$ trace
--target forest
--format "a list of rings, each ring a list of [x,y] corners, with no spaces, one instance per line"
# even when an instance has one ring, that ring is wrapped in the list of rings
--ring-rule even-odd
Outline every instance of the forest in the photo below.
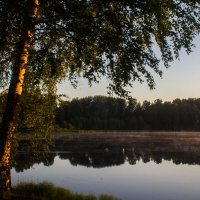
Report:
[[[158,99],[153,102],[145,101],[142,104],[135,99],[126,100],[121,98],[108,97],[104,96],[93,96],[95,97],[75,98],[70,101],[62,101],[56,109],[55,119],[57,127],[70,129],[95,130],[132,130],[165,131],[163,130],[172,131],[200,131],[200,99],[191,98],[187,99],[176,99],[171,102],[169,101],[163,102],[162,100]]]

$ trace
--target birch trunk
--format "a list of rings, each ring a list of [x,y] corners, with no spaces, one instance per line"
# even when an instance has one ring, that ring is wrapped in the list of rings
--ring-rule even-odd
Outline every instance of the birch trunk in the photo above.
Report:
[[[34,31],[35,22],[37,14],[38,0],[29,0],[27,8],[26,15],[23,22],[23,28],[19,44],[19,46],[13,69],[8,93],[6,107],[3,116],[0,131],[0,176],[1,174],[0,181],[0,190],[9,190],[11,186],[10,176],[9,172],[10,168],[10,156],[11,144],[14,131],[15,127],[15,123],[19,108],[20,98],[22,93],[22,89],[26,67],[28,59],[28,56],[32,38]]]

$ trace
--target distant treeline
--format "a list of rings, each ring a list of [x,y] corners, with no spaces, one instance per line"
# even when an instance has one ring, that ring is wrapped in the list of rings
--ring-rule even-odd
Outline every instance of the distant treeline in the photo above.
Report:
[[[99,130],[159,130],[179,131],[183,130],[194,131],[200,130],[200,99],[176,99],[171,102],[162,102],[162,100],[158,99],[152,103],[148,101],[141,103],[134,99],[129,100],[125,100],[120,98],[116,98],[103,96],[95,96],[93,97],[88,97],[80,99],[76,98],[71,101],[63,101],[56,110],[56,123],[58,127],[70,129]]]

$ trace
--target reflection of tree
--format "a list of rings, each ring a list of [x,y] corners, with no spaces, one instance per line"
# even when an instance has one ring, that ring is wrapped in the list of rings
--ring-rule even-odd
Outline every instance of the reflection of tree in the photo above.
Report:
[[[63,154],[60,154],[59,155],[61,159],[69,159],[70,163],[73,165],[83,165],[89,167],[93,167],[95,168],[108,166],[119,165],[123,164],[125,159],[124,155],[120,152],[120,149],[116,151],[117,150],[112,149],[108,151],[106,150],[108,149],[103,149],[102,151],[98,151],[96,152],[94,148],[92,151],[83,152],[81,153],[77,152],[77,153],[64,154],[66,156],[63,156]]]
[[[195,142],[185,142],[175,141],[177,142],[161,141],[151,140],[151,142],[144,139],[140,140],[134,138],[132,139],[128,137],[124,136],[123,138],[117,137],[113,139],[109,138],[103,138],[99,139],[94,137],[88,137],[82,136],[78,137],[74,137],[65,139],[60,139],[55,141],[55,146],[51,150],[55,153],[43,154],[39,153],[33,154],[20,153],[16,155],[15,161],[13,167],[15,167],[17,171],[22,171],[31,167],[36,163],[42,163],[48,166],[53,165],[55,156],[58,155],[62,159],[68,159],[73,166],[81,165],[89,167],[99,168],[111,166],[120,165],[126,162],[132,165],[136,164],[136,162],[140,160],[145,163],[152,161],[158,164],[165,160],[171,161],[175,164],[189,164],[193,165],[197,164],[200,165],[200,146]]]
[[[53,153],[49,153],[35,152],[33,153],[18,153],[15,157],[15,162],[13,163],[13,167],[15,168],[17,172],[20,172],[26,169],[28,169],[35,164],[39,164],[42,163],[46,166],[50,166],[53,165],[54,161],[55,154]]]
[[[2,191],[9,190],[11,187],[11,177],[10,170],[10,166],[7,167],[3,166],[4,167],[0,167],[0,191]]]

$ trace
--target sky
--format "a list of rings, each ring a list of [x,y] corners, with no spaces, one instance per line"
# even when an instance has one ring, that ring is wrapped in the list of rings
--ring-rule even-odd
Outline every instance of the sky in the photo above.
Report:
[[[131,91],[131,96],[141,102],[147,100],[152,102],[157,99],[160,99],[164,101],[171,101],[177,98],[183,99],[192,98],[200,98],[200,35],[194,39],[195,48],[193,48],[193,52],[188,55],[186,52],[182,51],[180,53],[180,58],[171,63],[171,68],[166,69],[161,65],[160,67],[163,71],[163,76],[161,79],[157,74],[153,74],[155,79],[156,87],[154,90],[150,90],[145,82],[142,84],[135,82],[133,88],[129,88],[129,91]],[[103,95],[108,96],[106,87],[109,85],[106,79],[102,78],[99,84],[95,84],[91,87],[88,86],[87,80],[80,78],[78,85],[75,90],[68,81],[63,81],[58,87],[58,93],[67,95],[70,100],[77,97],[80,98],[90,96],[99,95]]]

